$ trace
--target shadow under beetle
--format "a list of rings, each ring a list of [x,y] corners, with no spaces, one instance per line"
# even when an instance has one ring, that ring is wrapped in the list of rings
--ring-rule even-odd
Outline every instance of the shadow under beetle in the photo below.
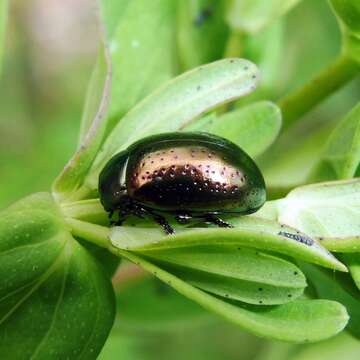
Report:
[[[174,215],[176,220],[180,223],[187,223],[192,217],[223,227],[232,227],[216,215],[223,214],[249,214],[258,210],[264,203],[266,199],[266,191],[263,176],[253,160],[239,147],[226,139],[206,133],[198,132],[175,132],[155,135],[144,138],[132,144],[125,150],[113,156],[104,167],[99,176],[99,192],[101,203],[109,214],[110,219],[116,211],[120,219],[112,223],[120,226],[129,214],[141,217],[150,217],[156,222],[161,225],[167,234],[175,233],[163,215],[168,214]]]

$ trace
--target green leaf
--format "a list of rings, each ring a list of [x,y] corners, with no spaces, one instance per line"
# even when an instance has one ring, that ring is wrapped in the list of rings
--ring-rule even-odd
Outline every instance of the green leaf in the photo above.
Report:
[[[360,102],[345,116],[332,133],[326,145],[323,153],[308,180],[312,182],[339,179],[348,179],[353,178],[360,163]]]
[[[247,152],[250,156],[255,157],[264,152],[275,140],[279,133],[281,126],[281,114],[280,110],[274,103],[267,101],[260,101],[235,110],[218,117],[212,116],[208,116],[200,120],[198,125],[196,120],[193,126],[200,130],[208,132],[228,139],[235,143]],[[187,131],[193,129],[185,127],[184,130]]]
[[[177,41],[179,53],[178,55],[181,69],[187,70],[205,63],[211,62],[221,58],[224,51],[226,40],[228,33],[228,27],[224,20],[224,11],[226,2],[222,0],[214,2],[211,0],[184,0],[178,1],[177,10]]]
[[[350,276],[323,270],[309,264],[302,264],[301,267],[310,281],[310,278],[315,287],[318,296],[324,299],[328,299],[339,302],[345,306],[350,316],[350,319],[347,328],[352,334],[358,338],[360,338],[360,299],[359,292],[351,282]]]
[[[279,89],[280,83],[282,79],[282,69],[281,64],[283,60],[285,33],[285,23],[284,19],[278,19],[268,27],[245,39],[245,44],[244,53],[245,57],[257,64],[262,74],[261,81],[259,88],[254,95],[258,94],[261,89],[261,96],[268,95],[274,97]]]
[[[107,1],[102,1],[100,5],[102,12],[102,19],[107,34],[102,34],[98,58],[90,82],[86,99],[81,126],[79,148],[53,184],[54,195],[61,201],[73,201],[88,195],[86,190],[82,192],[80,188],[86,175],[103,140],[105,135],[133,105],[164,81],[169,79],[173,74],[173,35],[171,31],[174,21],[174,3],[163,0],[148,1],[144,0],[134,0],[130,2],[123,0],[113,6]],[[147,66],[143,66],[145,57]],[[111,92],[111,100],[109,104],[109,96]],[[156,32],[157,36],[152,36]]]
[[[109,43],[113,73],[113,79],[111,89],[111,99],[107,117],[107,126],[108,132],[113,128],[126,112],[157,87],[174,75],[175,51],[174,39],[175,33],[175,2],[166,0],[138,0],[113,2],[102,0],[101,4],[106,7],[103,12],[103,22],[110,33],[109,38]],[[114,13],[118,15],[117,22],[114,18]]]
[[[354,245],[360,241],[360,224],[359,220],[360,202],[360,179],[355,179],[346,181],[338,181],[309,185],[297,188],[289,193],[285,198],[277,201],[278,221],[301,231],[312,237],[317,237],[324,241],[322,243],[325,247],[331,241],[332,246],[328,248],[334,251],[358,251],[359,245],[354,249]],[[347,249],[341,244],[345,242],[351,246]],[[336,242],[340,247],[336,250]]]
[[[100,265],[102,266],[109,278],[113,277],[120,264],[120,258],[112,254],[106,249],[93,244],[85,239],[79,238],[77,237],[76,239],[88,252],[94,256]]]
[[[80,133],[80,143],[78,149],[54,182],[52,188],[53,194],[59,201],[70,200],[73,196],[72,192],[75,192],[81,185],[90,167],[103,140],[107,124],[105,114],[108,104],[111,81],[111,65],[108,50],[103,38],[99,50],[98,59],[90,81],[86,98]]]
[[[117,249],[112,250],[141,266],[185,296],[198,303],[205,308],[240,326],[244,329],[256,335],[267,338],[301,343],[302,342],[323,340],[336,334],[342,330],[348,321],[348,316],[344,307],[340,304],[336,302],[323,300],[308,300],[294,301],[283,305],[275,306],[267,306],[245,305],[239,302],[227,302],[202,291],[183,281],[170,273],[132,253]]]
[[[50,210],[62,218],[65,213],[65,217],[74,217],[75,214],[66,212],[66,209],[69,204],[62,205],[61,210],[53,200],[51,196],[47,193],[35,193],[11,205],[8,209],[21,211],[26,210],[32,210],[35,208],[38,210],[48,211]],[[86,240],[80,237],[76,237],[76,240],[97,259],[101,266],[103,267],[110,278],[113,276],[120,263],[120,259],[116,256],[110,253],[107,249],[97,246]],[[94,203],[94,199],[81,202],[82,205],[88,206],[88,203]],[[102,205],[99,206],[103,214],[106,214],[103,209]],[[104,223],[108,223],[107,215],[106,215]],[[90,222],[94,219],[90,217],[90,219],[85,219]]]
[[[358,0],[329,0],[340,22],[340,29],[342,30],[343,40],[343,51],[350,57],[354,59],[360,64],[360,4]]]
[[[340,257],[346,264],[348,268],[356,286],[360,291],[360,253],[348,253],[344,254],[341,254]]]
[[[200,131],[209,132],[210,127],[212,127],[214,122],[218,119],[216,112],[210,112],[203,116],[192,121],[184,126],[182,130],[184,131],[188,131],[193,132]]]
[[[248,304],[269,305],[278,305],[287,303],[296,299],[302,295],[304,291],[304,288],[277,286],[241,280],[234,278],[217,275],[191,269],[191,270],[170,266],[164,266],[162,267],[187,282],[203,290],[223,298],[231,299],[241,301]]]
[[[360,236],[350,236],[348,237],[326,237],[322,238],[321,243],[321,244],[329,250],[333,252],[345,253],[349,253],[360,252]]]
[[[170,249],[147,251],[144,255],[153,259],[159,260],[164,263],[173,264],[178,266],[202,271],[211,274],[216,274],[228,277],[278,286],[290,286],[301,288],[306,287],[306,282],[301,273],[295,274],[293,273],[299,270],[295,265],[287,261],[268,254],[243,247],[237,247],[231,246],[226,248],[219,246],[201,246]]]
[[[104,0],[100,0],[99,5],[101,13],[102,21],[105,31],[107,38],[109,39],[113,38],[119,24],[126,12],[126,10],[130,3],[134,1],[130,0],[120,0],[114,1]]]
[[[6,25],[7,21],[8,11],[8,1],[6,0],[0,0],[0,76],[1,74],[1,67],[2,63],[3,53],[5,38]]]
[[[106,141],[95,162],[87,182],[90,189],[96,189],[99,171],[112,155],[127,147],[135,141],[141,138],[155,133],[180,130],[193,119],[205,112],[225,103],[247,94],[253,90],[257,82],[258,75],[256,66],[245,59],[227,59],[211,63],[190,71],[170,81],[142,101],[124,116],[122,120],[114,129]]]
[[[205,246],[197,246],[165,250],[159,250],[147,251],[145,254],[147,258],[173,273],[182,279],[202,289],[220,296],[242,301],[248,303],[269,305],[286,303],[300,296],[306,286],[306,281],[300,270],[293,264],[277,257],[250,249],[237,247]]]
[[[325,341],[313,344],[309,344],[305,346],[299,346],[295,347],[290,344],[275,342],[269,344],[260,351],[260,356],[256,356],[256,360],[325,360],[338,360],[346,354],[346,360],[358,360],[360,348],[360,344],[358,340],[346,332],[342,332],[342,333],[332,338]]]
[[[203,325],[211,320],[209,313],[205,311],[200,306],[179,294],[170,287],[156,279],[145,274],[140,273],[137,278],[127,281],[124,277],[116,290],[117,300],[117,321],[115,322],[114,331],[121,333],[132,331],[137,334],[140,332],[166,332],[184,330],[195,326],[199,326]]]
[[[17,201],[2,211],[2,213],[6,213],[11,211],[31,211],[35,209],[43,211],[48,211],[54,215],[61,216],[60,208],[57,205],[53,198],[49,193],[45,192],[38,192],[40,193],[35,193],[28,196]]]
[[[259,166],[261,168],[268,187],[285,187],[291,189],[306,183],[308,179],[313,167],[317,162],[321,154],[324,145],[327,141],[330,134],[334,127],[332,123],[327,123],[326,126],[322,126],[312,131],[300,131],[296,129],[291,129],[286,133],[279,136],[273,146],[258,159]]]
[[[301,0],[270,0],[266,1],[260,0],[232,0],[227,16],[228,24],[234,29],[244,32],[253,34],[259,31],[287,12],[297,4]]]
[[[298,235],[294,229],[282,226],[275,222],[248,216],[243,216],[231,220],[235,228],[229,229],[212,228],[190,229],[177,229],[176,235],[170,236],[166,236],[160,229],[144,228],[136,228],[124,226],[112,228],[110,232],[110,239],[113,245],[118,248],[135,252],[145,255],[150,251],[155,250],[163,250],[168,249],[174,251],[178,248],[186,248],[193,249],[198,246],[214,245],[223,247],[234,246],[245,247],[275,252],[321,265],[332,269],[336,269],[342,271],[347,271],[343,264],[342,264],[324,248],[316,242],[302,235],[304,239],[308,239],[310,245],[297,241],[290,237],[281,235],[285,233],[294,236]]]
[[[110,85],[111,77],[110,79],[111,65],[108,50],[102,42],[98,54],[97,61],[92,72],[88,86],[80,127],[79,142],[79,147],[84,142],[89,131],[97,116],[104,117],[105,108],[108,103],[104,104],[101,114],[97,115],[100,106],[103,100],[103,98],[109,96],[110,92]],[[96,138],[102,139],[106,125],[105,118],[100,121],[97,121],[96,132]]]
[[[356,0],[330,0],[331,3],[336,13],[350,31],[360,34],[360,3]]]
[[[2,279],[0,290],[0,350],[2,357],[19,359],[59,357],[86,359],[95,359],[102,347],[110,330],[114,317],[114,297],[110,281],[94,258],[72,238],[61,218],[49,194],[36,194],[15,204],[1,213],[0,222],[0,275]]]
[[[100,201],[98,197],[93,199],[90,199],[68,203],[61,204],[61,208],[63,213],[65,217],[82,220],[91,223],[97,223],[103,225],[108,225],[109,223],[108,214],[105,210]]]

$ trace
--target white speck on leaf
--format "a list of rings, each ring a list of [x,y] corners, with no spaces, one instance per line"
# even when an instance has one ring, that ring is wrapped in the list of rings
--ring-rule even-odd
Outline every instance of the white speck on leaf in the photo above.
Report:
[[[140,44],[138,40],[135,39],[131,41],[131,45],[133,48],[137,48],[141,45]]]

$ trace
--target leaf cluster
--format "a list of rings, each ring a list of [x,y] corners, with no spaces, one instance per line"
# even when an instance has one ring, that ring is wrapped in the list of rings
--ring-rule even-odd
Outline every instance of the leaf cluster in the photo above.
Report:
[[[360,277],[360,180],[355,177],[359,175],[360,151],[360,103],[344,115],[330,135],[308,174],[278,196],[276,185],[268,174],[278,151],[286,152],[285,142],[292,138],[285,130],[321,101],[358,74],[360,12],[356,1],[331,1],[343,34],[343,50],[334,64],[301,89],[274,103],[271,85],[279,76],[284,28],[283,16],[300,1],[229,1],[105,0],[99,2],[99,18],[102,34],[97,61],[90,81],[81,124],[78,149],[53,184],[52,192],[32,195],[2,211],[0,219],[0,272],[2,280],[0,286],[0,352],[6,358],[97,358],[115,319],[115,295],[110,280],[121,258],[133,262],[165,283],[160,291],[171,292],[161,303],[149,294],[148,277],[142,284],[144,293],[139,292],[124,317],[117,316],[115,329],[123,327],[122,322],[131,326],[167,328],[180,319],[208,321],[209,316],[205,309],[261,337],[299,343],[320,341],[336,335],[346,327],[355,336],[360,337],[359,291]],[[275,198],[254,215],[228,218],[234,229],[203,228],[200,224],[178,227],[175,236],[168,237],[147,221],[131,219],[121,227],[109,227],[107,216],[98,200],[97,185],[99,172],[111,157],[142,137],[163,132],[200,130],[219,135],[236,143],[257,160],[264,172],[270,196]],[[141,311],[142,301],[153,301],[152,311]],[[120,308],[127,295],[120,292],[116,301]]]

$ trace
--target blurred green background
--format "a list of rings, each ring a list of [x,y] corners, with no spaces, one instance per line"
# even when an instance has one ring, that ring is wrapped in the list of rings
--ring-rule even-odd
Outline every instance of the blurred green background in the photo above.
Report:
[[[0,209],[28,194],[38,191],[48,191],[54,178],[60,171],[75,149],[87,83],[95,60],[98,43],[98,32],[96,24],[94,2],[87,0],[32,0],[28,1],[12,1],[10,5],[3,64],[0,81]],[[114,280],[119,294],[119,315],[111,335],[101,355],[100,359],[254,359],[259,360],[286,359],[329,360],[341,357],[345,360],[360,359],[360,343],[345,333],[324,343],[297,346],[265,341],[248,334],[211,316],[130,265],[125,265]],[[281,70],[267,94],[267,98],[275,100],[305,82],[334,59],[339,52],[340,36],[336,20],[326,1],[304,0],[285,17],[285,30],[283,34],[284,48],[279,61]],[[298,125],[282,136],[272,150],[272,162],[267,161],[266,156],[260,162],[268,182],[277,185],[286,185],[304,179],[323,143],[339,117],[346,113],[357,102],[360,89],[359,80],[350,84],[319,106]],[[136,307],[136,299],[141,299]]]

